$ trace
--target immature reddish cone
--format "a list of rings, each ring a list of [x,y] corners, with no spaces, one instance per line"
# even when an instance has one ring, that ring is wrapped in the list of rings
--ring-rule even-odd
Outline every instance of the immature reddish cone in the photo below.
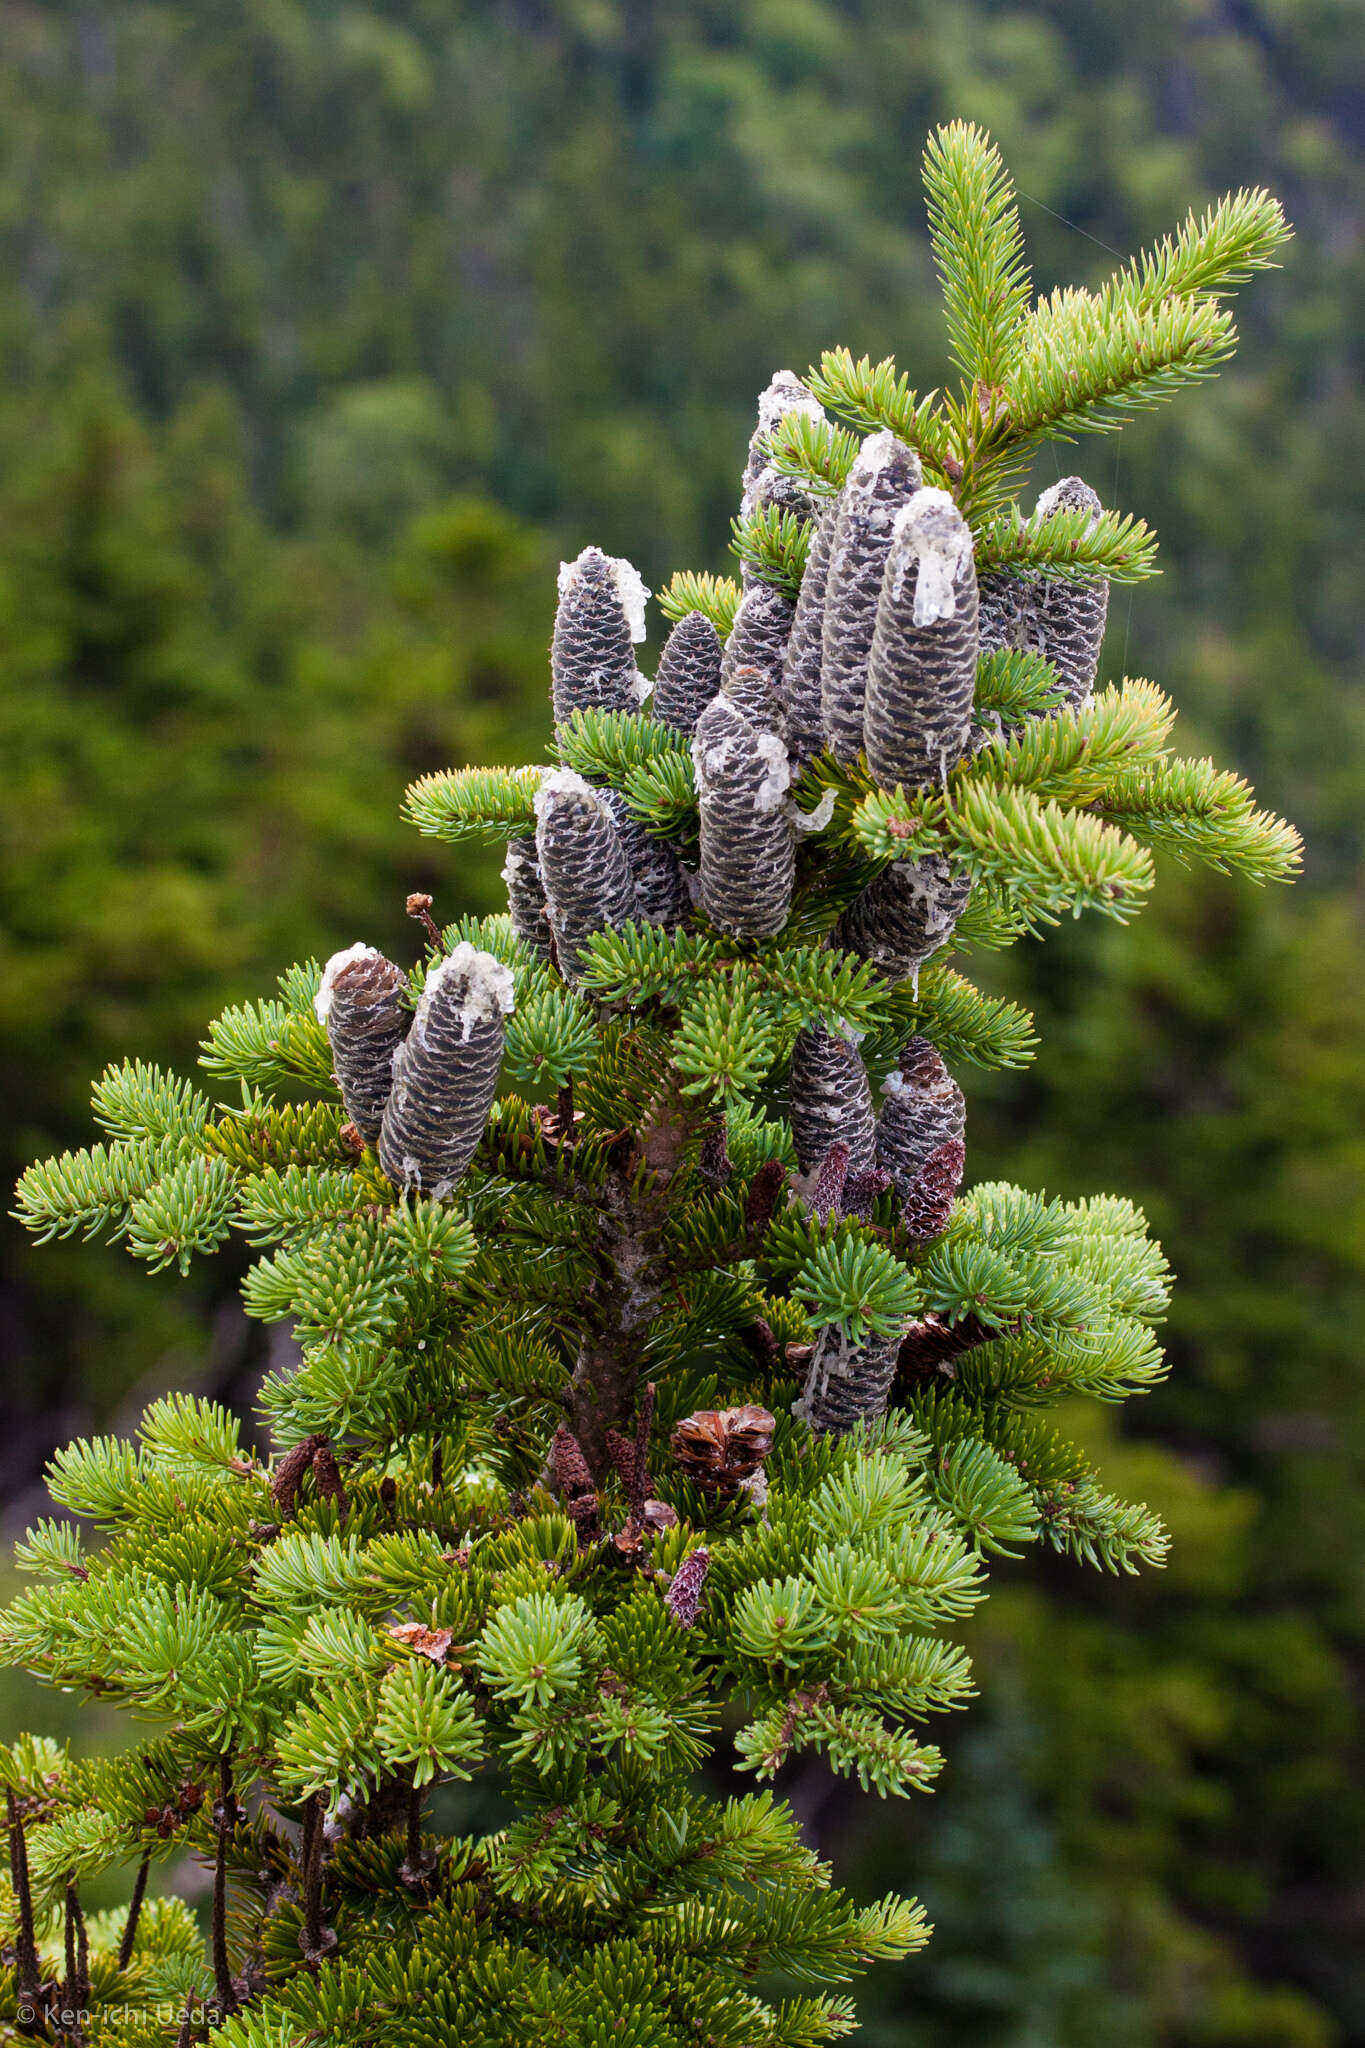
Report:
[[[843,489],[826,582],[821,675],[822,722],[828,749],[844,765],[855,762],[864,744],[864,710],[868,660],[872,644],[884,567],[890,549],[895,518],[922,484],[918,455],[885,431],[865,440]]]
[[[893,1185],[892,1176],[884,1168],[874,1167],[866,1172],[850,1176],[845,1183],[840,1202],[841,1215],[866,1220],[871,1216],[875,1201]]]
[[[885,566],[867,672],[864,742],[869,771],[885,786],[919,790],[942,782],[964,752],[971,723],[978,655],[978,597],[971,530],[947,492],[925,487],[898,513]]]
[[[676,1571],[665,1596],[665,1604],[674,1621],[681,1627],[689,1628],[695,1625],[700,1609],[702,1593],[710,1562],[709,1550],[698,1548],[689,1552]]]
[[[836,1139],[849,1147],[848,1171],[857,1175],[875,1164],[875,1120],[870,1087],[862,1058],[854,1046],[818,1025],[798,1031],[792,1052],[789,1087],[789,1116],[801,1171],[809,1173],[819,1165]]]
[[[649,593],[634,566],[623,559],[609,557],[595,547],[587,547],[573,563],[560,564],[559,595],[551,653],[551,668],[555,722],[564,723],[575,710],[637,711],[648,687],[638,675],[633,646],[645,637],[645,607]]]
[[[329,1441],[324,1437],[318,1444],[314,1452],[312,1466],[317,1494],[320,1499],[337,1503],[344,1517],[347,1510],[347,1498],[336,1458]]]
[[[1010,647],[1038,652],[1055,667],[1068,702],[1078,709],[1091,701],[1107,618],[1109,579],[1098,577],[1080,581],[1029,571],[1013,575],[997,570],[981,580],[981,653]],[[1056,513],[1082,511],[1089,515],[1092,526],[1103,508],[1097,494],[1080,477],[1066,477],[1039,495],[1031,523],[1045,521]]]
[[[802,1394],[793,1406],[793,1414],[819,1433],[845,1433],[859,1422],[884,1413],[896,1370],[899,1339],[871,1337],[857,1343],[831,1326],[822,1330],[811,1360]]]
[[[936,1148],[922,1167],[902,1199],[901,1224],[907,1236],[922,1244],[930,1243],[947,1229],[965,1165],[965,1147],[961,1141],[949,1139]]]
[[[789,754],[794,768],[798,771],[823,751],[826,743],[821,701],[822,646],[828,576],[838,520],[838,501],[825,508],[815,527],[785,649],[781,684]]]
[[[723,654],[721,639],[713,623],[699,610],[686,613],[672,629],[661,654],[650,702],[654,718],[689,736],[694,732],[698,718],[719,691]]]
[[[719,929],[741,936],[762,937],[774,935],[786,922],[795,870],[794,837],[787,798],[790,775],[784,743],[774,733],[759,731],[722,695],[700,716],[692,746],[699,796],[700,838],[699,892],[702,909]]]
[[[670,1449],[679,1468],[700,1487],[731,1498],[761,1466],[772,1448],[775,1419],[767,1409],[751,1404],[723,1411],[699,1411],[677,1423],[670,1438]]]
[[[703,1180],[714,1190],[722,1189],[731,1178],[732,1167],[728,1152],[728,1132],[724,1116],[718,1116],[703,1131],[698,1163],[698,1170]]]
[[[299,1487],[305,1472],[312,1466],[315,1453],[327,1439],[318,1435],[311,1435],[289,1449],[276,1466],[270,1480],[270,1489],[275,1505],[287,1515],[293,1512]]]
[[[842,1199],[849,1172],[850,1146],[840,1138],[831,1144],[819,1165],[809,1202],[810,1212],[821,1221],[827,1221],[832,1214],[842,1214]]]
[[[634,917],[672,930],[685,920],[690,910],[690,900],[680,864],[669,846],[650,836],[618,789],[603,786],[596,792],[611,814],[634,881],[635,893]]]
[[[536,844],[562,976],[573,985],[577,979],[582,949],[595,931],[621,926],[636,915],[636,883],[611,810],[600,792],[571,770],[560,769],[544,777],[535,797],[537,821]]]
[[[744,693],[735,691],[734,680],[738,671],[752,668],[762,672],[772,696],[775,711],[765,723],[765,729],[778,731],[780,719],[779,694],[785,654],[795,612],[794,602],[770,585],[758,582],[746,593],[739,606],[731,632],[725,644],[721,684],[751,719],[754,715],[744,701]]]
[[[406,983],[401,970],[373,947],[359,943],[332,955],[326,963],[314,1005],[317,1016],[326,1027],[337,1080],[349,1118],[365,1141],[373,1143],[379,1136],[384,1107],[392,1086],[394,1057],[412,1022],[412,1012],[401,1003]]]
[[[512,970],[465,940],[429,972],[410,1032],[396,1061],[393,1091],[385,1111],[379,1146],[380,1165],[394,1185],[438,1200],[448,1194],[466,1170],[482,1137],[497,1086],[505,1035],[504,1019],[515,1003]]]
[[[508,840],[505,864],[501,872],[507,891],[509,911],[514,932],[538,958],[547,961],[550,957],[550,929],[544,884],[537,855],[534,834]]]
[[[832,943],[867,959],[891,982],[905,980],[948,941],[972,891],[970,877],[954,870],[943,856],[931,853],[919,861],[894,861],[861,892],[841,915],[832,934]]]
[[[907,1041],[898,1067],[883,1082],[881,1111],[876,1126],[876,1162],[892,1175],[901,1203],[905,1203],[923,1168],[940,1147],[951,1142],[961,1145],[965,1135],[965,1098],[931,1042],[919,1036]]]
[[[768,1159],[760,1166],[751,1183],[745,1202],[744,1219],[746,1235],[754,1245],[761,1241],[772,1219],[779,1198],[786,1183],[787,1171],[779,1159]]]

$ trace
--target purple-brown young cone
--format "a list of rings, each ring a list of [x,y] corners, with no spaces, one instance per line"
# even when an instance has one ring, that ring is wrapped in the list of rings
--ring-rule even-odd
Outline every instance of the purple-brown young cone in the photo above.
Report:
[[[849,1172],[850,1148],[844,1140],[836,1140],[829,1148],[819,1166],[810,1199],[810,1213],[825,1222],[832,1214],[842,1213],[842,1199]]]
[[[918,1036],[909,1040],[902,1053],[900,1064],[884,1081],[882,1105],[876,1128],[876,1162],[891,1174],[903,1206],[929,1159],[946,1143],[962,1144],[965,1137],[965,1098],[931,1042]]]
[[[412,1022],[412,1012],[401,1003],[406,981],[400,969],[374,948],[358,944],[328,959],[314,1006],[327,1031],[337,1080],[348,1115],[363,1139],[372,1144],[379,1136],[385,1104],[393,1085],[393,1059]]]
[[[842,491],[826,584],[822,640],[821,687],[822,721],[826,745],[838,761],[851,766],[863,748],[867,675],[885,564],[889,553],[895,519],[921,484],[921,469],[915,452],[888,432],[870,436],[864,443]]]
[[[848,1172],[856,1174],[867,1170],[875,1164],[875,1120],[870,1087],[861,1055],[852,1045],[818,1025],[800,1030],[793,1046],[789,1085],[789,1117],[801,1171],[809,1173],[818,1166],[836,1140],[848,1144]]]
[[[685,614],[670,632],[658,664],[650,705],[655,718],[690,736],[694,732],[699,716],[719,691],[724,648],[714,625],[702,612],[694,611]]]
[[[905,1234],[920,1244],[931,1242],[947,1229],[965,1165],[965,1148],[961,1140],[948,1140],[938,1147],[924,1164],[902,1201],[901,1224]]]
[[[704,1584],[709,1567],[709,1552],[703,1547],[688,1553],[675,1573],[665,1597],[665,1604],[674,1621],[681,1627],[692,1628],[698,1617]]]
[[[895,520],[891,547],[886,560],[868,663],[864,724],[864,746],[869,770],[883,786],[914,791],[941,783],[965,751],[971,722],[978,654],[978,596],[971,531],[948,493],[928,488],[917,491]]]

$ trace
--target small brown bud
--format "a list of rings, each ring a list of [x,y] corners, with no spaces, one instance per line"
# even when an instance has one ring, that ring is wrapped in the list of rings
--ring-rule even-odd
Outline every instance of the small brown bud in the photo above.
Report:
[[[698,1618],[703,1588],[710,1562],[709,1552],[703,1547],[688,1553],[675,1573],[665,1598],[665,1603],[674,1621],[681,1627],[691,1628]]]

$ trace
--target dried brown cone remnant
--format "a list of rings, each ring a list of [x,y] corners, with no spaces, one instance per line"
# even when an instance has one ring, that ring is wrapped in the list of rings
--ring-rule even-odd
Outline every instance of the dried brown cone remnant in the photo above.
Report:
[[[376,1142],[393,1081],[393,1060],[412,1022],[412,1013],[402,1003],[406,980],[399,968],[371,946],[358,944],[336,953],[327,961],[315,1002],[316,1014],[327,1030],[337,1080],[347,1114],[364,1140]]]
[[[339,1502],[343,1515],[347,1508],[347,1500],[338,1465],[328,1437],[322,1434],[314,1434],[290,1448],[276,1467],[270,1481],[270,1490],[276,1506],[287,1516],[292,1515],[296,1505],[298,1492],[305,1473],[311,1469],[319,1499]]]
[[[720,930],[747,937],[771,937],[786,924],[796,863],[787,796],[790,775],[784,743],[774,734],[758,730],[722,695],[702,714],[692,743],[699,795],[700,833],[700,902],[707,915]]]
[[[550,929],[544,884],[537,855],[534,835],[526,835],[509,840],[502,877],[507,889],[509,911],[514,932],[539,959],[548,961],[550,957]]]
[[[867,671],[885,565],[897,515],[921,485],[921,471],[917,455],[888,431],[868,437],[855,461],[841,497],[827,576],[822,634],[821,683],[822,722],[826,744],[837,760],[851,765],[862,751]]]
[[[824,509],[813,532],[785,651],[781,685],[789,753],[794,768],[798,771],[825,749],[825,737],[821,700],[822,644],[829,570],[838,520],[838,501]]]
[[[698,718],[719,691],[723,658],[722,643],[715,627],[703,613],[696,611],[686,613],[673,628],[664,646],[656,674],[651,701],[654,718],[689,736],[694,732]]]
[[[819,1433],[844,1433],[862,1421],[882,1414],[896,1373],[899,1340],[873,1337],[857,1342],[832,1326],[822,1330],[814,1350],[802,1394],[793,1407],[793,1414]]]
[[[575,1527],[580,1545],[586,1547],[601,1535],[600,1507],[591,1471],[579,1442],[567,1425],[560,1424],[551,1442],[548,1459],[549,1473],[563,1501],[566,1514]]]
[[[704,1585],[710,1562],[709,1550],[698,1548],[689,1552],[676,1571],[665,1596],[665,1604],[674,1621],[681,1627],[688,1628],[694,1626],[699,1614]]]
[[[892,542],[885,566],[867,672],[864,739],[868,769],[884,786],[918,790],[943,781],[965,750],[971,723],[978,654],[978,596],[971,531],[948,493],[930,488],[918,490],[895,519]]]
[[[894,861],[855,898],[836,924],[832,943],[870,961],[891,982],[907,979],[948,941],[972,891],[969,876],[954,872],[946,858],[933,853],[918,862]]]
[[[673,930],[686,919],[690,908],[690,900],[679,862],[669,847],[652,838],[632,811],[622,792],[605,786],[597,792],[611,814],[634,881],[636,918]]]
[[[835,1140],[848,1145],[848,1172],[862,1174],[875,1164],[875,1121],[870,1087],[863,1061],[856,1048],[818,1025],[800,1030],[793,1045],[789,1086],[789,1116],[801,1171],[809,1173],[820,1164]]]
[[[562,724],[578,709],[638,711],[643,693],[634,655],[634,642],[644,639],[644,609],[649,593],[630,562],[610,557],[590,546],[574,562],[560,565],[559,594],[551,653],[551,670],[555,721]]]
[[[951,1325],[932,1313],[909,1325],[901,1341],[897,1361],[897,1377],[912,1384],[939,1374],[951,1378],[955,1376],[956,1360],[970,1350],[992,1341],[1002,1335],[970,1315]]]
[[[600,792],[571,770],[556,770],[543,780],[535,798],[537,822],[536,844],[562,976],[572,985],[576,982],[582,949],[595,931],[621,926],[636,915],[635,881],[611,811]]]
[[[981,653],[1010,648],[1034,651],[1053,664],[1069,703],[1078,709],[1090,701],[1094,689],[1108,609],[1109,583],[1105,577],[1080,581],[1030,572],[1013,575],[996,571],[981,580]],[[1085,511],[1093,521],[1103,509],[1097,494],[1079,477],[1067,477],[1040,495],[1031,519],[1043,522],[1055,513]]]
[[[770,1159],[762,1164],[752,1180],[745,1202],[744,1219],[746,1237],[754,1247],[760,1244],[769,1226],[786,1183],[787,1171],[780,1160]]]
[[[925,1244],[940,1236],[947,1229],[965,1165],[965,1148],[961,1140],[948,1140],[931,1154],[902,1200],[901,1226],[905,1234],[919,1244]]]
[[[438,1200],[448,1194],[466,1170],[483,1134],[496,1089],[505,1040],[505,1017],[514,1004],[512,972],[492,955],[464,941],[429,972],[410,1032],[396,1061],[393,1091],[385,1111],[379,1146],[380,1165],[394,1185]]]
[[[752,684],[746,692],[736,689],[735,679],[739,670],[757,669],[766,680],[774,708],[764,729],[776,730],[780,686],[787,644],[796,610],[792,601],[772,586],[760,583],[751,588],[741,601],[724,652],[721,685],[747,715],[755,715],[747,709],[749,697],[759,694]]]
[[[923,1168],[939,1149],[951,1141],[961,1145],[965,1136],[965,1098],[934,1047],[926,1038],[911,1038],[902,1051],[900,1065],[883,1082],[883,1102],[876,1128],[876,1162],[892,1175],[902,1206],[906,1203]]]
[[[772,1447],[775,1419],[764,1407],[746,1405],[724,1411],[699,1411],[679,1422],[671,1433],[670,1448],[680,1470],[698,1486],[725,1499],[733,1498],[761,1467]]]
[[[699,1177],[713,1190],[725,1188],[731,1176],[732,1167],[728,1151],[728,1131],[724,1116],[719,1116],[706,1126],[702,1136],[698,1164]]]

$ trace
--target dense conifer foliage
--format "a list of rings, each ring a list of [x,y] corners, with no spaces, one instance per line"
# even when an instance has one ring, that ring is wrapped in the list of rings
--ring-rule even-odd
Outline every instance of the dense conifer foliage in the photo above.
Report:
[[[5,1991],[21,2032],[134,2045],[213,2029],[244,2048],[299,2042],[819,2043],[852,2029],[849,1979],[926,1941],[923,1910],[896,1895],[855,1907],[766,1784],[812,1754],[884,1798],[927,1789],[942,1763],[922,1724],[973,1690],[955,1628],[984,1598],[988,1560],[1031,1543],[1118,1574],[1163,1560],[1166,1535],[1150,1510],[1119,1497],[1047,1412],[1078,1396],[1114,1403],[1157,1382],[1168,1272],[1139,1210],[1120,1196],[1063,1201],[990,1180],[970,1181],[970,1072],[1023,1065],[1036,1040],[1024,1009],[980,990],[956,962],[1087,911],[1124,923],[1150,890],[1154,847],[1262,882],[1294,873],[1298,839],[1230,773],[1171,753],[1172,702],[1142,680],[1096,687],[1105,588],[1151,571],[1154,536],[1075,479],[1024,511],[1016,496],[1039,443],[1103,432],[1214,370],[1235,343],[1227,294],[1274,259],[1287,231],[1273,200],[1240,191],[1092,291],[1033,296],[1010,180],[982,131],[959,123],[931,137],[924,172],[956,381],[920,398],[894,366],[832,350],[802,379],[780,371],[760,399],[735,533],[739,580],[680,573],[660,599],[675,628],[663,718],[634,666],[648,594],[631,564],[592,548],[562,570],[553,648],[554,762],[430,773],[409,791],[410,818],[435,839],[506,844],[509,914],[438,921],[426,891],[408,904],[429,943],[408,969],[361,941],[284,973],[276,996],[232,1007],[208,1028],[202,1086],[133,1060],[108,1069],[94,1091],[102,1142],[28,1170],[18,1206],[39,1238],[109,1232],[154,1271],[245,1240],[247,1313],[292,1326],[302,1354],[263,1387],[267,1455],[212,1403],[173,1393],[146,1410],[137,1441],[77,1442],[54,1460],[50,1490],[67,1515],[30,1530],[20,1562],[43,1581],[4,1617],[7,1653],[49,1683],[105,1696],[157,1725],[118,1760],[81,1764],[38,1736],[3,1752],[11,1857]],[[144,1897],[147,1869],[189,1846],[212,1867],[207,1950],[183,1907]],[[759,1788],[722,1802],[696,1788],[697,1767],[722,1743]],[[129,1908],[87,1920],[81,1884],[122,1863],[137,1873]],[[489,1830],[466,1803],[494,1784],[507,1814]],[[823,560],[818,662],[803,580]]]

